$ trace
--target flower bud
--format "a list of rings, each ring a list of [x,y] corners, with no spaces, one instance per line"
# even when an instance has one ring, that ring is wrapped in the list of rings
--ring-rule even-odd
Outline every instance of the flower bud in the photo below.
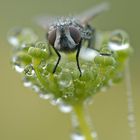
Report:
[[[115,60],[112,56],[104,55],[99,55],[95,57],[94,62],[97,64],[104,66],[113,66],[115,64]]]
[[[48,56],[46,52],[39,48],[31,47],[30,47],[28,51],[28,54],[34,58],[39,59],[46,59]]]

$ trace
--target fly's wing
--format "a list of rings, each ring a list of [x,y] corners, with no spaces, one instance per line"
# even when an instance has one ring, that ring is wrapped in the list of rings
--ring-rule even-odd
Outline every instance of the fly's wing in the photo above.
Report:
[[[98,5],[94,7],[93,7],[86,11],[80,14],[81,15],[73,16],[77,19],[79,20],[82,25],[85,25],[92,21],[94,17],[105,11],[109,9],[109,7],[108,3],[102,3]],[[62,18],[61,16],[38,16],[37,18],[36,16],[35,22],[44,29],[47,30],[49,29],[50,25],[51,25],[57,21],[58,20]],[[65,18],[67,17],[62,17]]]
[[[93,7],[86,11],[75,17],[81,22],[82,25],[86,25],[94,19],[94,17],[95,17],[103,12],[108,10],[109,8],[109,4],[107,3],[102,3],[98,5],[94,7]]]
[[[56,20],[60,18],[59,16],[39,16],[35,18],[35,22],[41,27],[46,30],[48,30],[51,25],[56,22]]]

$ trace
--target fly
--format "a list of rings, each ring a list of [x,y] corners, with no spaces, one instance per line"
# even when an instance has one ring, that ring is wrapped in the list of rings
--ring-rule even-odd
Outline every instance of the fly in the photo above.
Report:
[[[79,55],[81,47],[83,42],[87,41],[87,47],[90,48],[94,48],[95,36],[95,30],[90,24],[90,23],[94,18],[96,16],[104,11],[105,11],[108,9],[108,5],[107,3],[103,3],[86,11],[79,15],[72,18],[62,17],[58,19],[60,20],[56,20],[56,18],[50,17],[42,17],[38,18],[37,22],[45,29],[47,30],[47,34],[46,36],[49,43],[56,53],[58,57],[55,67],[53,69],[53,73],[55,73],[58,65],[61,59],[61,55],[60,52],[68,53],[77,51],[76,52],[76,57],[77,67],[81,76],[82,74],[79,62]]]

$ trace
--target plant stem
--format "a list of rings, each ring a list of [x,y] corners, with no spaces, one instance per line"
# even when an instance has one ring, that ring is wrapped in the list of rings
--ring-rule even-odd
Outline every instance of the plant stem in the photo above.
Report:
[[[41,75],[38,69],[38,64],[39,62],[35,59],[33,59],[33,66],[38,79],[42,85],[46,88],[47,86],[47,84],[45,80]]]
[[[128,108],[128,123],[130,130],[131,140],[135,140],[139,139],[137,137],[137,132],[136,119],[134,107],[133,94],[132,90],[131,77],[129,69],[130,69],[129,66],[129,61],[127,60],[125,64],[125,75],[126,91],[127,100]]]
[[[74,112],[77,118],[78,123],[79,121],[79,126],[82,133],[85,138],[85,140],[93,140],[93,137],[92,137],[90,128],[87,122],[84,110],[84,104],[82,103],[80,104],[78,104],[74,106],[73,107]]]

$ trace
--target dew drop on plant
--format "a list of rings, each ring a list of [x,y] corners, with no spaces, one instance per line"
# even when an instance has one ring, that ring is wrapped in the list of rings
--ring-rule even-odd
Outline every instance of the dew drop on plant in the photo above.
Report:
[[[37,36],[31,29],[27,28],[17,28],[19,27],[12,29],[8,34],[8,40],[11,45],[15,47],[21,46],[22,47],[26,46],[23,44],[27,43],[25,44],[30,43],[32,43],[36,41],[37,41],[38,37]]]
[[[55,98],[53,99],[49,102],[53,105],[57,105],[61,103],[62,102],[60,98],[56,99]]]
[[[111,78],[108,82],[108,85],[111,86],[113,85],[113,82]]]
[[[120,45],[113,42],[110,42],[109,44],[109,48],[114,51],[124,50],[128,48],[129,48],[129,44],[122,44]]]
[[[72,111],[72,107],[71,106],[66,104],[62,102],[62,103],[59,104],[59,108],[61,112],[66,113],[68,113]]]
[[[32,83],[28,80],[25,78],[23,80],[23,85],[26,87],[31,87],[32,85]]]
[[[53,95],[47,93],[47,94],[40,93],[39,96],[42,100],[43,99],[47,100],[53,98]]]
[[[40,65],[38,66],[41,67],[44,71],[46,69],[47,65],[46,66],[46,61],[41,61]]]
[[[65,80],[62,80],[59,82],[60,86],[65,87],[65,88],[69,86],[69,81]]]
[[[32,88],[34,91],[38,93],[40,90],[40,89],[37,85],[33,85]]]
[[[95,132],[94,130],[91,135],[92,135],[93,139],[96,140],[98,139],[97,134],[96,130]]]
[[[84,136],[81,134],[76,132],[71,135],[71,140],[86,140]]]
[[[107,86],[106,88],[105,86],[101,88],[102,93],[103,92],[106,92],[107,90]]]
[[[129,45],[128,41],[128,37],[126,33],[120,30],[119,30],[112,32],[112,34],[110,38],[110,40],[108,44],[109,48],[114,51],[118,51],[128,49],[130,45]]]
[[[13,36],[12,36],[8,38],[9,43],[14,46],[18,46],[19,44],[19,42],[17,38]]]
[[[67,91],[62,97],[62,98],[66,99],[70,97],[73,97],[74,96],[73,91],[73,89],[69,89],[72,91]]]
[[[85,47],[81,48],[80,55],[81,58],[88,61],[92,61],[95,57],[95,56],[99,55],[99,52],[98,52],[94,50],[89,48],[83,48]]]
[[[71,86],[72,82],[72,78],[69,74],[68,76],[68,73],[65,73],[65,72],[61,74],[59,82],[59,86],[62,88],[67,88]]]
[[[17,56],[13,56],[12,59],[13,67],[18,73],[22,73],[24,70],[24,69],[23,65],[20,64]]]
[[[99,84],[101,83],[97,84],[97,88],[100,87],[101,84]]]
[[[133,95],[131,82],[131,78],[129,68],[129,64],[127,60],[125,68],[125,74],[126,90],[127,101],[128,109],[128,125],[130,130],[131,140],[138,140],[137,134],[136,119],[134,106]]]
[[[24,67],[20,66],[19,64],[15,64],[14,67],[14,68],[18,73],[22,73],[24,71]]]
[[[17,62],[17,56],[13,56],[12,58],[12,62],[15,63]]]
[[[135,118],[134,114],[130,114],[132,113],[128,114],[128,119],[129,125],[130,127],[134,127],[135,125],[134,120],[135,122]]]
[[[35,72],[32,66],[30,65],[29,65],[25,67],[24,71],[26,76],[32,76],[36,73]]]
[[[47,49],[47,44],[43,42],[40,42],[36,43],[35,47],[38,48],[39,48],[44,51],[48,50]]]

